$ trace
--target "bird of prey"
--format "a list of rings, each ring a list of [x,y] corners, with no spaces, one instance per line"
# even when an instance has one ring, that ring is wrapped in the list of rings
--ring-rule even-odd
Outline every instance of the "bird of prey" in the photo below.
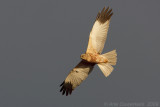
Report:
[[[97,16],[89,37],[88,46],[85,54],[83,54],[80,56],[82,60],[79,63],[76,67],[72,69],[64,81],[62,82],[60,92],[62,92],[62,96],[63,94],[64,96],[65,92],[67,97],[69,93],[70,95],[74,89],[82,83],[88,76],[91,72],[94,66],[97,64],[105,76],[106,77],[110,75],[113,70],[113,69],[112,65],[116,65],[117,59],[117,55],[116,50],[113,50],[107,53],[103,54],[101,54],[102,50],[103,50],[104,46],[107,36],[109,25],[111,17],[113,14],[112,9],[104,7],[101,12],[98,12]]]

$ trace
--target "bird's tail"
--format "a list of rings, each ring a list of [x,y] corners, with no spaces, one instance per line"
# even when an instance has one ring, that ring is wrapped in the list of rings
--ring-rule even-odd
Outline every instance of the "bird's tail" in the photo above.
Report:
[[[116,50],[114,50],[107,53],[101,55],[106,58],[108,61],[109,62],[103,63],[99,63],[98,65],[101,70],[106,77],[110,75],[114,68],[110,65],[116,65],[117,59],[117,55]]]

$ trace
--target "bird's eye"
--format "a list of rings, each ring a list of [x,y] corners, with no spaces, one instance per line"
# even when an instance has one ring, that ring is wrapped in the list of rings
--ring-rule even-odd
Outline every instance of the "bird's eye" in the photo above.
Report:
[[[78,71],[75,72],[78,73]]]

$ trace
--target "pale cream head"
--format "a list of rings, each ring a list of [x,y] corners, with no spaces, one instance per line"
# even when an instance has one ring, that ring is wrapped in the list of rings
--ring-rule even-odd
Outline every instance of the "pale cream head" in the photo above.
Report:
[[[82,59],[86,60],[87,57],[86,54],[81,54],[80,58],[81,56],[81,60]]]

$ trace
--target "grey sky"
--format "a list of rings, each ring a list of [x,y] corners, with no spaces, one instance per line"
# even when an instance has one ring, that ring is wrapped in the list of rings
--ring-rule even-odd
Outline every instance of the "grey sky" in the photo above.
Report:
[[[160,56],[160,26],[160,11],[160,0],[76,0],[62,0],[64,1],[56,0],[1,0],[0,3],[0,81],[0,107],[83,107],[101,107],[105,106],[104,103],[117,102],[115,103],[126,102],[141,102],[147,104],[147,102],[160,102],[160,96],[159,92],[160,88],[159,82],[160,80],[160,71],[159,66]],[[104,53],[117,48],[118,58],[118,62],[112,74],[106,79],[100,70],[97,65],[87,79],[78,87],[73,91],[72,95],[67,97],[61,95],[59,85],[66,77],[70,71],[80,60],[80,54],[84,53],[86,49],[90,30],[92,27],[97,13],[105,6],[110,6],[113,10],[114,15],[112,17],[108,36],[106,44],[105,43]]]

